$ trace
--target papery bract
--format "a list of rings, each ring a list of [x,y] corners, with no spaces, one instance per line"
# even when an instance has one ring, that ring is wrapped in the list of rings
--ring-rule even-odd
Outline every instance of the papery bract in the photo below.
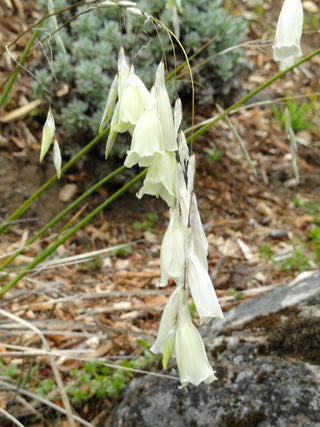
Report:
[[[181,216],[181,223],[186,230],[188,223],[189,217],[190,199],[190,195],[187,189],[184,172],[182,167],[179,162],[177,166],[176,179],[176,189],[177,199],[179,204]]]
[[[297,57],[301,55],[300,41],[303,27],[303,9],[301,0],[284,0],[284,2],[279,16],[273,48],[274,59],[278,62],[290,57]]]
[[[162,130],[164,146],[167,151],[176,151],[177,149],[176,135],[174,126],[173,117],[171,106],[168,94],[165,83],[164,65],[162,60],[159,65],[156,73],[156,77],[154,86],[156,91],[157,105],[158,116],[160,121]]]
[[[225,318],[224,317],[220,306],[208,272],[199,259],[195,251],[193,237],[191,229],[188,229],[185,248],[186,252],[186,280],[187,286],[190,290],[198,313],[200,318],[200,323],[206,323],[215,317]]]
[[[188,164],[189,158],[189,151],[185,135],[183,131],[181,131],[178,136],[178,149],[180,161],[183,171],[184,172],[185,172]]]
[[[53,161],[56,171],[58,179],[59,177],[60,179],[61,173],[62,159],[59,145],[57,140],[55,138],[53,148]]]
[[[202,382],[209,383],[217,379],[214,374],[214,372],[208,361],[204,345],[201,337],[195,326],[193,325],[186,299],[185,297],[185,301],[180,303],[179,307],[175,338],[175,352],[180,376],[181,386],[183,387],[190,383],[191,383],[197,386]]]
[[[175,102],[174,111],[174,124],[176,136],[177,137],[181,126],[182,120],[182,106],[181,99],[178,97],[177,97]]]
[[[187,187],[189,194],[191,194],[193,190],[194,181],[195,171],[195,164],[196,164],[194,155],[191,155],[188,161],[187,174]]]
[[[137,194],[137,198],[141,198],[145,194],[153,195],[158,197],[159,195],[164,200],[165,200],[169,207],[173,207],[176,201],[175,184],[177,163],[176,162],[175,153],[166,151],[164,155],[154,155],[151,159],[150,165],[147,172],[146,177],[144,181],[143,186]]]
[[[173,278],[178,285],[183,281],[184,276],[185,258],[183,248],[184,248],[185,230],[181,223],[180,215],[178,208],[170,209],[170,215],[169,224],[162,241],[160,257],[161,279],[160,286],[166,286],[168,278]]]
[[[114,79],[111,85],[108,96],[106,105],[104,110],[99,128],[99,133],[100,133],[106,128],[110,121],[111,120],[113,111],[117,100],[118,92],[117,88],[118,86],[118,74],[117,74]]]

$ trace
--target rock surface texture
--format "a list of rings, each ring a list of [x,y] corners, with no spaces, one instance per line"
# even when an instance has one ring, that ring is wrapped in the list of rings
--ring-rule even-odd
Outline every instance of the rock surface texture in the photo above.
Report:
[[[244,303],[226,313],[226,318],[224,322],[217,321],[202,329],[210,359],[217,372],[218,380],[209,385],[202,384],[198,387],[190,386],[181,389],[177,388],[178,383],[173,380],[149,376],[133,380],[128,387],[123,400],[106,422],[105,426],[130,427],[152,426],[157,427],[195,427],[199,426],[274,427],[320,427],[320,271],[310,277],[297,283],[293,286],[283,285],[264,295],[249,302]],[[173,368],[170,374],[178,375]]]

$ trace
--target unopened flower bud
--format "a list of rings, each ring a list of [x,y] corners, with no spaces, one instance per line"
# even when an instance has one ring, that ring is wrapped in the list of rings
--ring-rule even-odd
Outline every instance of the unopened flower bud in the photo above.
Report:
[[[54,138],[55,134],[55,123],[54,118],[51,111],[51,108],[49,108],[46,121],[43,128],[41,146],[40,158],[40,162],[42,161],[48,150]]]

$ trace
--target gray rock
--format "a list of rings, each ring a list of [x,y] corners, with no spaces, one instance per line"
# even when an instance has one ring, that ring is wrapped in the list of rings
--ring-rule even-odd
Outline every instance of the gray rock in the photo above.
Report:
[[[133,380],[128,387],[122,401],[106,422],[105,426],[132,427],[199,427],[294,427],[298,426],[311,427],[320,427],[320,317],[320,271],[311,277],[291,287],[287,285],[280,286],[264,296],[238,306],[227,313],[225,322],[214,322],[202,330],[204,334],[209,356],[217,371],[218,381],[208,385],[203,384],[198,387],[188,386],[179,390],[176,381],[150,376]]]

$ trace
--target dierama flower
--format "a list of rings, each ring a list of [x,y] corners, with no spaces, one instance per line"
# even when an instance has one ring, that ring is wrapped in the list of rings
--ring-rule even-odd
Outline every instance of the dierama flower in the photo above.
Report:
[[[159,329],[156,340],[150,349],[154,354],[163,353],[165,348],[166,341],[168,337],[171,330],[175,327],[177,319],[178,311],[182,289],[181,287],[177,287],[171,295],[164,309],[160,323]]]
[[[294,62],[294,59],[302,54],[300,46],[300,42],[303,26],[303,9],[301,0],[284,0],[284,2],[279,16],[273,48],[274,59],[277,61],[282,61],[286,60],[285,64],[289,65]],[[284,62],[281,66],[284,67]]]
[[[186,296],[182,295],[182,300],[179,306],[177,323],[175,337],[175,353],[180,376],[181,386],[182,387],[186,386],[189,382],[197,386],[202,382],[209,383],[217,379],[213,370],[208,361],[204,345],[201,337],[197,329],[193,324],[187,303]]]
[[[185,230],[182,224],[178,208],[170,209],[170,215],[169,224],[162,241],[160,258],[161,278],[160,286],[166,286],[168,278],[172,278],[179,285],[184,278],[185,258],[183,248],[184,248]]]
[[[149,92],[140,78],[135,74],[133,65],[131,66],[129,74],[123,87],[119,99],[119,120],[123,127],[126,122],[130,125],[136,125],[148,103],[150,96]],[[123,132],[123,129],[120,130]]]
[[[167,151],[176,151],[177,149],[176,135],[170,101],[169,98],[165,83],[165,76],[164,63],[161,61],[158,67],[156,74],[155,84],[154,85],[156,93],[157,103],[157,110],[159,119],[161,124],[164,146]]]
[[[194,242],[194,238],[190,227],[187,232],[185,245],[186,257],[186,280],[187,286],[190,290],[193,299],[200,318],[200,323],[206,323],[215,317],[224,318],[214,289],[209,275],[207,270],[199,259],[195,251]]]
[[[149,166],[153,160],[153,156],[157,154],[163,155],[165,154],[165,150],[163,142],[163,137],[160,120],[157,112],[156,101],[157,103],[155,90],[152,90],[151,97],[147,106],[136,125],[134,130],[130,149],[127,153],[127,156],[124,163],[126,167],[131,167],[137,163],[141,166]]]
[[[173,152],[165,152],[165,155],[153,155],[144,181],[143,186],[137,194],[137,198],[141,198],[145,194],[153,195],[157,197],[161,197],[168,205],[170,207],[174,207],[176,199],[175,187],[176,171],[177,165],[175,155]]]

